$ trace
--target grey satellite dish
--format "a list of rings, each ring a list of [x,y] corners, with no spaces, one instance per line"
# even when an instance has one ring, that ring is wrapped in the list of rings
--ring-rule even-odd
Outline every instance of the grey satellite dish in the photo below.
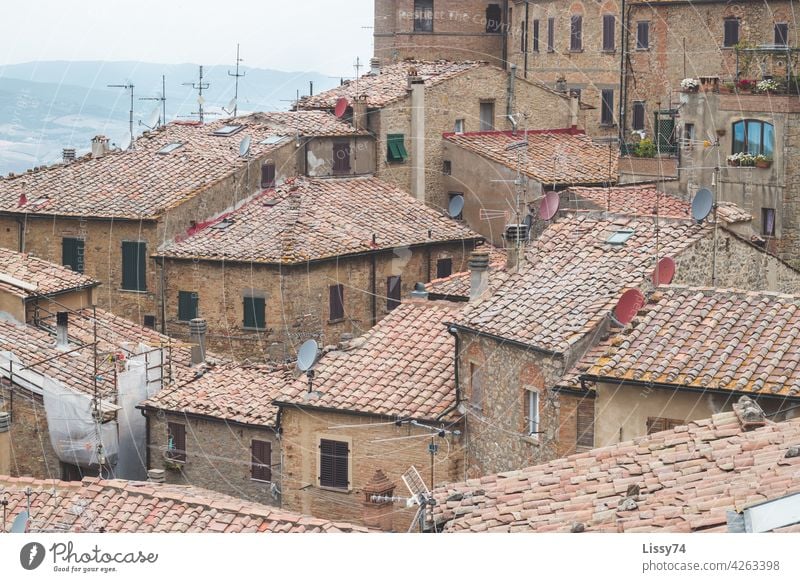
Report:
[[[713,193],[707,188],[702,188],[696,193],[692,202],[691,209],[693,219],[699,222],[705,219],[711,212],[713,208]]]
[[[147,120],[146,126],[150,128],[155,128],[160,118],[161,111],[160,107],[157,106],[151,113]]]
[[[246,135],[240,142],[239,151],[239,156],[244,157],[249,153],[251,142],[251,135]]]
[[[125,151],[129,149],[131,145],[131,137],[130,135],[126,135],[123,139],[120,146],[121,150]]]
[[[317,357],[319,348],[317,342],[312,339],[305,342],[301,347],[298,353],[297,365],[300,370],[304,372],[308,371],[315,364]]]
[[[236,106],[236,98],[232,98],[228,104],[225,110],[229,113],[233,112],[233,111]]]
[[[23,511],[16,517],[11,528],[10,533],[26,533],[29,521],[29,515],[27,511]]]
[[[449,204],[448,213],[451,218],[455,218],[460,215],[464,207],[464,199],[462,195],[457,195],[452,198]]]

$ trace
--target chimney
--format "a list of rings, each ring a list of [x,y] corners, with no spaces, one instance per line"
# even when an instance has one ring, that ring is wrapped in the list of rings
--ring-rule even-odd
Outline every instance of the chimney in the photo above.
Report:
[[[743,430],[748,431],[765,426],[767,422],[765,413],[755,401],[747,396],[743,396],[733,405],[733,409],[738,419]]]
[[[411,293],[411,297],[415,299],[424,299],[422,300],[428,299],[429,295],[425,288],[425,284],[421,282],[416,282],[414,289]]]
[[[576,129],[578,127],[579,111],[579,96],[575,93],[570,93],[570,113],[571,117],[570,124],[572,129]]]
[[[416,76],[410,76],[409,81],[411,93],[411,160],[412,164],[411,173],[411,192],[418,201],[425,202],[425,90],[423,78]]]
[[[352,106],[353,113],[352,122],[354,129],[359,130],[364,130],[367,126],[367,98],[365,94],[360,96],[357,96],[353,99]]]
[[[489,256],[487,252],[483,251],[476,251],[472,253],[469,261],[470,277],[470,295],[469,300],[472,301],[476,299],[488,288],[489,276]]]
[[[373,75],[379,75],[381,72],[381,60],[378,58],[370,58],[370,73]]]
[[[11,416],[9,412],[0,412],[0,474],[5,475],[9,475],[11,470],[11,440],[10,436]]]
[[[99,135],[92,138],[92,145],[91,152],[93,158],[97,158],[101,157],[110,151],[109,140],[106,136]]]
[[[382,470],[378,469],[363,489],[365,496],[363,511],[363,520],[367,527],[378,529],[389,532],[393,531],[393,502],[389,499],[394,496],[395,484],[389,480]]]
[[[63,163],[68,164],[74,162],[76,158],[76,150],[73,148],[64,148],[62,151]]]
[[[205,362],[206,350],[206,341],[207,323],[205,319],[199,318],[195,318],[190,321],[189,325],[191,341],[192,345],[191,352],[192,365],[199,365]]]
[[[165,483],[165,471],[162,469],[151,469],[147,471],[148,481],[155,483]]]
[[[59,349],[68,349],[69,345],[68,330],[68,312],[58,311],[56,317],[56,347]]]

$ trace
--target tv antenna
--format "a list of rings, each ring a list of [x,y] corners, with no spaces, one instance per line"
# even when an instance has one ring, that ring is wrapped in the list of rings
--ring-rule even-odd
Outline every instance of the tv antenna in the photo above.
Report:
[[[317,360],[319,352],[319,346],[316,340],[310,339],[303,343],[298,352],[297,366],[300,371],[305,372],[308,379],[308,386],[307,397],[310,398],[314,394],[313,385],[314,372],[313,367]]]
[[[156,128],[162,125],[166,125],[166,103],[165,80],[165,75],[162,75],[162,90],[159,96],[155,97],[142,97],[138,100],[147,101],[159,101],[161,112],[158,116],[159,106],[157,106],[151,114],[146,123],[140,120],[139,123],[151,130]]]
[[[240,57],[240,46],[237,42],[236,65],[235,74],[228,71],[228,75],[235,78],[235,92],[233,100],[231,101],[232,105],[232,113],[233,117],[237,117],[238,105],[238,88],[239,78],[247,76],[245,72],[239,73],[239,63],[244,61]],[[227,113],[231,113],[231,111],[226,110]],[[231,105],[229,103],[229,109],[231,109]]]
[[[210,82],[203,82],[203,66],[199,65],[199,75],[198,82],[188,82],[181,84],[185,86],[189,86],[198,91],[198,96],[197,100],[198,106],[198,111],[190,114],[192,115],[197,115],[201,124],[204,124],[204,107],[205,99],[203,96],[203,90],[210,88]]]
[[[129,126],[130,140],[129,145],[122,149],[127,149],[133,146],[134,142],[134,92],[135,85],[131,82],[127,82],[123,84],[110,84],[106,87],[113,88],[122,88],[130,92]]]

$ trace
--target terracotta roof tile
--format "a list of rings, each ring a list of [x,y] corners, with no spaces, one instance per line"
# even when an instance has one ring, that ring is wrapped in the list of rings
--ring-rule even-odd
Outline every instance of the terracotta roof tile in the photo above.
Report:
[[[588,532],[727,531],[727,510],[741,512],[745,507],[760,501],[800,492],[800,483],[796,478],[800,465],[800,456],[787,458],[786,451],[800,443],[800,419],[777,423],[768,422],[761,428],[745,432],[734,411],[668,431],[516,471],[492,475],[438,488],[433,493],[438,503],[434,506],[433,519],[445,532],[494,531],[515,532],[576,531],[576,527]],[[721,466],[719,461],[725,458],[733,459],[732,466]]]
[[[338,522],[310,518],[238,499],[208,490],[187,486],[89,478],[79,482],[66,482],[55,480],[32,480],[0,476],[0,496],[8,501],[6,525],[9,530],[15,516],[27,508],[26,487],[31,487],[33,492],[31,532],[97,532],[101,530],[109,533],[180,532],[239,532],[243,531],[340,533],[367,532],[366,528]]]
[[[18,286],[11,282],[0,281],[0,290],[25,298],[36,294],[45,295],[51,295],[83,288],[97,286],[99,282],[65,267],[60,266],[24,253],[20,253],[0,247],[0,275],[8,276],[22,283],[34,286],[36,291],[30,291]]]
[[[459,305],[450,302],[420,301],[411,300],[402,304],[362,337],[352,340],[348,351],[334,351],[323,356],[315,367],[313,387],[320,397],[307,399],[308,384],[305,375],[290,385],[278,399],[280,403],[428,420],[435,419],[455,404],[455,384],[453,375],[454,337],[448,333],[446,323],[453,320],[459,312]]]
[[[239,144],[245,135],[252,136],[251,157],[263,155],[284,144],[261,144],[269,136],[293,137],[298,133],[305,136],[346,135],[357,133],[351,126],[323,111],[259,113],[243,117],[218,121],[204,125],[170,122],[166,127],[137,138],[134,150],[115,151],[98,158],[86,157],[67,165],[56,165],[9,179],[0,180],[0,211],[46,215],[156,219],[169,209],[193,197],[203,189],[240,170],[247,163],[239,154]],[[216,136],[212,133],[223,125],[244,125],[242,130],[230,136]],[[169,153],[159,154],[159,150],[172,143],[181,143],[181,147]]]
[[[527,136],[528,146],[522,158],[522,173],[546,185],[559,184],[603,184],[616,182],[618,173],[618,152],[605,145],[595,144],[590,137],[577,131],[561,130],[539,130],[529,132]],[[525,139],[521,132],[514,136],[510,132],[495,131],[444,135],[445,140],[516,171],[518,164],[518,154],[520,150],[507,150],[509,146]]]
[[[691,217],[691,204],[669,194],[660,192],[654,184],[639,184],[639,185],[604,187],[570,187],[565,192],[569,199],[563,205],[571,209],[583,209],[581,203],[585,201],[590,203],[593,208],[619,214],[648,216],[655,215],[657,208],[659,216],[682,218],[687,219]]]
[[[179,242],[169,243],[162,247],[160,254],[170,257],[288,264],[416,244],[481,238],[474,231],[417,201],[409,194],[377,178],[313,179],[299,177],[274,191],[266,192],[226,217],[229,222],[225,228],[212,225]]]

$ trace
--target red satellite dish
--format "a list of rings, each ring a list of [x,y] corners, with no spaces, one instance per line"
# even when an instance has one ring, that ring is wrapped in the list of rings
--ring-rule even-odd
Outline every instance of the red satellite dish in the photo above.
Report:
[[[552,191],[547,193],[546,193],[540,204],[539,211],[539,217],[543,220],[551,220],[558,211],[560,204],[560,198],[558,192]]]
[[[671,283],[675,275],[676,267],[674,260],[669,257],[663,257],[658,263],[652,275],[652,281],[655,288],[661,285],[667,285]]]
[[[614,317],[620,324],[625,325],[629,324],[634,318],[638,312],[645,304],[645,296],[637,289],[630,289],[623,294],[616,307],[614,313]]]
[[[344,97],[340,97],[336,103],[334,112],[336,117],[339,118],[343,117],[349,105],[348,100]]]

